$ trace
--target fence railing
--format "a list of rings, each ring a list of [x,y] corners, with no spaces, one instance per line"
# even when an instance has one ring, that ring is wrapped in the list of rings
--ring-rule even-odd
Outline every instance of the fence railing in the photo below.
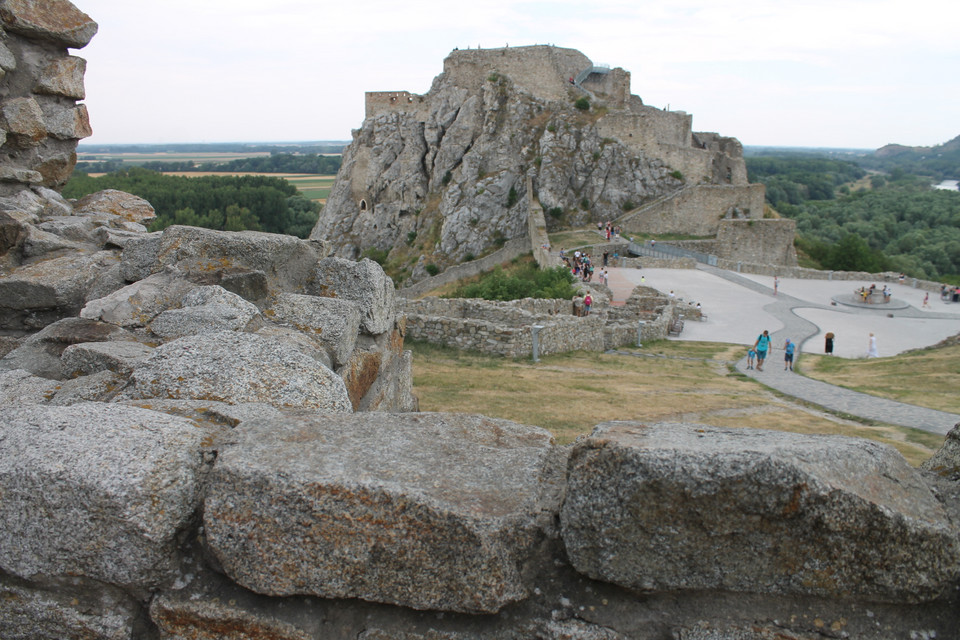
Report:
[[[717,266],[718,260],[717,256],[694,251],[658,242],[655,245],[632,242],[628,244],[628,251],[631,255],[643,257],[663,258],[667,259],[674,258],[692,258],[698,262],[712,266]]]

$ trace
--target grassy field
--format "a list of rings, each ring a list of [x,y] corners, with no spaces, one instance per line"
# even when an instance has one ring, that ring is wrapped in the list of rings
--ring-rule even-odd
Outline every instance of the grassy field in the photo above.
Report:
[[[224,162],[237,159],[270,156],[269,152],[247,152],[241,153],[217,152],[169,153],[165,152],[143,153],[97,153],[81,152],[77,154],[78,162],[99,162],[117,160],[133,163],[140,163],[154,161],[164,161],[168,162],[179,161],[186,162],[190,161],[198,163],[209,162]]]
[[[874,395],[953,413],[960,413],[960,344],[939,348],[922,350],[887,358],[865,359],[849,359],[807,354],[798,362],[804,375],[836,385]]]
[[[595,424],[611,420],[632,420],[646,422],[694,422],[726,427],[750,427],[805,433],[849,435],[881,441],[896,447],[914,466],[929,457],[943,442],[942,436],[908,428],[851,421],[773,394],[752,380],[731,371],[729,363],[739,356],[740,346],[727,344],[662,341],[644,345],[642,352],[625,348],[624,355],[580,352],[544,357],[538,364],[528,360],[514,360],[417,343],[407,344],[413,351],[414,388],[422,410],[478,413],[548,428],[563,444],[591,431]]]

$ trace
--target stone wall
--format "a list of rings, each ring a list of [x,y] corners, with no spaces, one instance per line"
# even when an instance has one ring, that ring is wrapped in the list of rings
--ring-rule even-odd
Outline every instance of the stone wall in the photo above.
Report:
[[[12,195],[32,185],[58,189],[66,183],[76,163],[77,141],[92,134],[86,106],[78,102],[85,98],[84,79],[86,60],[68,54],[68,48],[83,48],[97,32],[97,24],[66,0],[51,0],[41,3],[19,0],[4,2],[0,11],[3,35],[0,45],[0,180],[0,196]]]
[[[418,113],[429,107],[423,96],[404,91],[376,91],[365,93],[365,119],[386,113],[397,112],[407,112]]]
[[[435,276],[427,278],[409,286],[405,286],[398,290],[399,295],[408,298],[414,298],[446,284],[474,276],[492,269],[497,266],[530,252],[530,241],[528,237],[520,237],[509,241],[500,249],[486,256],[472,261],[460,263],[449,267]]]
[[[714,252],[720,258],[739,261],[790,267],[797,266],[796,250],[793,243],[796,233],[796,221],[787,219],[741,220],[728,219],[720,221]]]
[[[483,49],[454,50],[444,61],[444,73],[456,84],[467,88],[472,92],[478,91],[491,73],[499,73],[508,76],[518,87],[531,94],[551,100],[570,102],[571,92],[576,92],[568,80],[593,65],[589,59],[577,50],[545,45]]]
[[[715,236],[719,230],[721,220],[733,215],[757,221],[763,217],[765,188],[762,184],[741,186],[719,185],[691,185],[672,195],[626,215],[616,221],[625,231],[652,234],[674,233],[703,236]]]

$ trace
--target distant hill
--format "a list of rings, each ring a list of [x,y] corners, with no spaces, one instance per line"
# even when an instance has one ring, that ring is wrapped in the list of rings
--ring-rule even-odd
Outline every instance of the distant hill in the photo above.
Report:
[[[949,179],[960,180],[960,135],[947,142],[931,147],[912,147],[896,144],[889,144],[870,154],[857,159],[858,164],[868,169],[890,172],[897,170],[916,175],[928,176],[935,181]]]

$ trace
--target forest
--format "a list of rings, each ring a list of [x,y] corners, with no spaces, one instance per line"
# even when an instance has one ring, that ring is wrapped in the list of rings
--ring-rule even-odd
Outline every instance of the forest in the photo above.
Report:
[[[914,174],[899,166],[891,166],[888,173],[867,170],[860,162],[799,154],[784,154],[775,156],[747,157],[749,181],[767,184],[767,202],[782,216],[796,220],[798,232],[797,247],[807,266],[819,268],[876,271],[891,270],[921,278],[954,282],[960,281],[960,192],[935,189],[930,185],[935,176]]]
[[[62,191],[65,198],[78,198],[105,189],[117,189],[139,196],[149,201],[156,211],[157,217],[150,227],[151,231],[161,230],[174,223],[228,231],[253,230],[293,235],[303,238],[308,237],[319,215],[320,205],[301,195],[295,187],[282,178],[267,176],[202,176],[198,177],[166,176],[139,166],[97,177],[91,177],[83,173],[75,173]]]
[[[266,173],[295,173],[325,175],[333,175],[338,172],[342,158],[338,155],[275,153],[269,156],[259,156],[212,162],[199,162],[192,160],[153,160],[136,163],[141,168],[159,172],[218,172],[241,173],[247,172]],[[87,173],[110,173],[125,170],[134,164],[131,160],[114,158],[100,161],[82,161],[77,164],[76,171]]]

